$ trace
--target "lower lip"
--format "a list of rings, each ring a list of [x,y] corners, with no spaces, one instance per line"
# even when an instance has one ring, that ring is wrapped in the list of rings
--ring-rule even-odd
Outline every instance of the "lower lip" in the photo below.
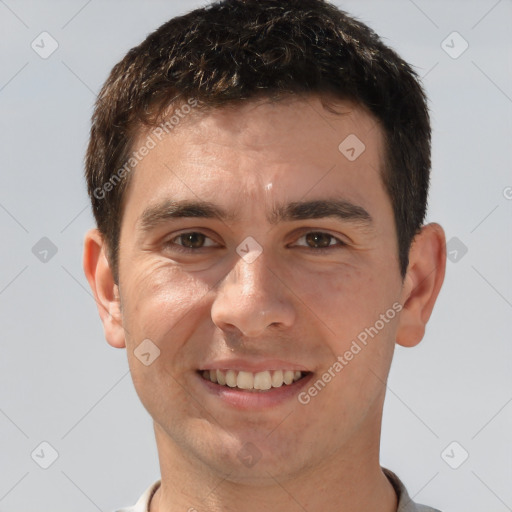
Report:
[[[205,379],[196,372],[196,375],[202,385],[209,393],[219,398],[226,403],[238,409],[245,410],[263,409],[276,406],[296,398],[302,389],[306,386],[313,376],[312,372],[289,385],[284,384],[280,387],[271,389],[267,391],[248,391],[217,384]]]

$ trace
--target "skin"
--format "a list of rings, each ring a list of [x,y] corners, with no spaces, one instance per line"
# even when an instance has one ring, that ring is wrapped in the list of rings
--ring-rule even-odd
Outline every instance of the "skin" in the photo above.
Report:
[[[437,223],[424,226],[411,247],[409,268],[403,281],[399,271],[397,237],[391,204],[379,175],[384,153],[382,130],[371,115],[356,104],[339,100],[336,107],[343,115],[327,112],[317,96],[270,103],[255,100],[232,109],[216,110],[205,116],[186,119],[138,164],[126,196],[120,240],[119,285],[115,285],[101,234],[94,228],[85,237],[84,270],[95,297],[107,340],[113,347],[126,348],[133,381],[141,401],[153,419],[163,482],[151,502],[151,511],[255,511],[268,510],[317,512],[328,510],[351,512],[366,510],[389,512],[397,509],[397,496],[379,465],[380,430],[386,383],[395,345],[413,346],[421,341],[445,275],[445,233]],[[346,351],[359,333],[376,322],[396,302],[404,308],[305,406],[296,397],[257,411],[237,409],[205,391],[196,370],[208,362],[236,357],[244,360],[279,359],[303,366],[318,378]],[[342,197],[363,208],[374,218],[371,227],[332,217],[269,223],[266,215],[276,203]],[[147,233],[140,233],[139,218],[146,207],[168,198],[210,201],[235,214],[232,220],[194,218],[170,219]],[[337,148],[349,134],[356,134],[367,149],[351,163]],[[187,244],[179,235],[188,232],[204,233],[206,246],[188,254],[177,252],[173,244]],[[133,352],[144,339],[153,340],[161,355],[147,367],[136,358]],[[235,250],[248,235],[254,238],[264,250],[254,262],[248,264]],[[249,468],[238,457],[246,442],[253,444],[261,458]],[[329,249],[321,253],[306,233],[326,232]]]

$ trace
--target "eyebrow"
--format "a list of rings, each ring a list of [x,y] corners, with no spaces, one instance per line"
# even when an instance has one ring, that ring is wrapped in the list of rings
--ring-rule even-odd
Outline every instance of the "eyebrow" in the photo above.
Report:
[[[275,225],[281,222],[326,218],[335,218],[368,228],[372,226],[373,220],[370,214],[362,207],[344,199],[320,199],[322,200],[301,201],[275,206],[267,217],[268,224]],[[159,226],[173,219],[188,218],[195,218],[218,219],[225,222],[235,221],[238,216],[235,212],[229,212],[214,203],[203,201],[179,200],[181,201],[166,200],[144,210],[138,221],[138,230],[143,234],[149,232]]]

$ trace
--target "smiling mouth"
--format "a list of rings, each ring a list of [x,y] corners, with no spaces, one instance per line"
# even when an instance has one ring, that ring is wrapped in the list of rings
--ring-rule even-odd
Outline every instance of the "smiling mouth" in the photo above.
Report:
[[[255,373],[246,371],[228,370],[220,370],[198,370],[199,375],[204,379],[217,385],[245,391],[257,391],[262,392],[283,386],[289,386],[307,376],[311,372],[307,372],[288,370],[268,370]]]

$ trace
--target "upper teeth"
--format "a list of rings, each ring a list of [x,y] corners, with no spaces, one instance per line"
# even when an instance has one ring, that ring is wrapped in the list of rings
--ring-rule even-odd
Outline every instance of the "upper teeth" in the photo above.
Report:
[[[255,373],[245,371],[225,370],[204,370],[202,373],[203,377],[211,382],[247,390],[253,389],[260,390],[268,390],[274,387],[280,387],[284,384],[289,385],[301,378],[303,374],[301,371],[284,370],[266,371]]]

